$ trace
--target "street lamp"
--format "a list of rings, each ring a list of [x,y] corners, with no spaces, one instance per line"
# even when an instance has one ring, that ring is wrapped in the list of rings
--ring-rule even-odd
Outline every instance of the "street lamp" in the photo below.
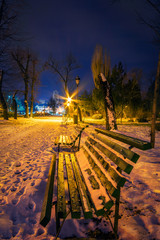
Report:
[[[80,81],[80,77],[78,76],[75,78],[77,87],[77,89]]]
[[[78,88],[80,80],[80,77],[78,75],[75,79],[77,87],[77,125],[78,123]]]

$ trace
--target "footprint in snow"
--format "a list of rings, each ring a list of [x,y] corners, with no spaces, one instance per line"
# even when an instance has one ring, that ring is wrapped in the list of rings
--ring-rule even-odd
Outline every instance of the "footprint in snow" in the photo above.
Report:
[[[25,187],[23,187],[19,192],[18,191],[16,195],[19,196],[20,196],[24,193]]]
[[[15,173],[16,174],[20,174],[22,172],[20,170],[16,170]]]
[[[1,198],[0,201],[0,206],[5,205],[6,204],[6,200],[3,198]]]
[[[26,210],[30,210],[34,211],[36,207],[36,205],[34,201],[30,201],[28,204],[27,208],[26,209]]]
[[[29,178],[27,177],[25,177],[24,176],[23,181],[25,181]]]
[[[20,182],[20,178],[17,178],[16,181],[15,181],[12,183],[18,184]]]
[[[34,186],[35,185],[35,181],[34,180],[31,184],[31,186]]]
[[[9,180],[5,180],[4,183],[5,184],[9,183],[11,181]]]
[[[16,198],[12,200],[12,204],[15,205],[18,203],[18,199]]]
[[[37,230],[37,232],[36,236],[39,236],[43,234],[44,233],[44,229],[40,228]]]
[[[17,188],[13,186],[12,186],[10,190],[13,192],[17,190]]]

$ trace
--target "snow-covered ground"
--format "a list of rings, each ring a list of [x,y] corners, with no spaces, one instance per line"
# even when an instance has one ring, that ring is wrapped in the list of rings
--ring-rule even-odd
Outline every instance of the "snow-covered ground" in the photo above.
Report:
[[[52,219],[45,229],[39,223],[40,215],[50,163],[53,152],[57,153],[57,149],[54,145],[54,139],[60,134],[69,134],[74,131],[73,124],[67,125],[62,125],[59,117],[54,122],[52,118],[32,119],[22,119],[5,121],[0,119],[0,239],[10,239],[23,240],[36,239],[44,240],[54,239],[55,235],[55,228],[54,209],[52,212]],[[130,175],[129,180],[122,189],[121,196],[120,212],[121,218],[119,221],[119,238],[125,240],[147,240],[160,239],[160,132],[156,132],[156,144],[154,149],[143,151],[135,149],[133,150],[142,156]],[[108,220],[99,218],[92,220],[73,220],[69,217],[66,221],[59,236],[60,238],[96,236],[102,239],[107,239],[107,232],[111,231]],[[150,129],[146,126],[119,126],[117,131],[145,140],[149,140]],[[83,134],[82,144],[88,133],[93,132],[94,126],[90,126]]]

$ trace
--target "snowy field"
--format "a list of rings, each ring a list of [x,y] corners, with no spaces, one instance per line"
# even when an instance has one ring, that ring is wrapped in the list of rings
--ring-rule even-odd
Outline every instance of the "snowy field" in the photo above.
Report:
[[[54,209],[52,212],[52,219],[45,229],[39,223],[40,215],[50,163],[53,152],[57,153],[57,149],[54,145],[54,139],[60,134],[71,134],[73,131],[73,124],[67,125],[62,125],[58,117],[54,122],[52,118],[32,119],[22,119],[6,121],[0,119],[0,239],[30,240],[34,239],[45,240],[55,239],[55,228]],[[154,149],[143,151],[135,149],[133,150],[142,156],[141,157],[132,172],[126,184],[122,189],[121,196],[120,212],[121,218],[119,221],[119,239],[124,240],[160,240],[160,132],[156,132],[156,144]],[[92,220],[72,220],[69,216],[64,225],[60,234],[59,238],[69,238],[73,237],[77,238],[97,236],[97,239],[107,239],[108,234],[111,230],[108,220],[100,218]],[[125,134],[146,140],[149,140],[150,129],[146,126],[119,126],[117,130]],[[94,130],[93,124],[83,133],[82,142],[86,139],[87,135]]]

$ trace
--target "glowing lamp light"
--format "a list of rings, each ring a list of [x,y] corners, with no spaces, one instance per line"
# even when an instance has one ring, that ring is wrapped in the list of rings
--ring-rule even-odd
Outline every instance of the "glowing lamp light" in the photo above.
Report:
[[[69,104],[70,102],[71,104],[71,98],[69,96],[67,100]]]
[[[75,79],[77,87],[78,87],[80,81],[80,77],[78,75]]]

